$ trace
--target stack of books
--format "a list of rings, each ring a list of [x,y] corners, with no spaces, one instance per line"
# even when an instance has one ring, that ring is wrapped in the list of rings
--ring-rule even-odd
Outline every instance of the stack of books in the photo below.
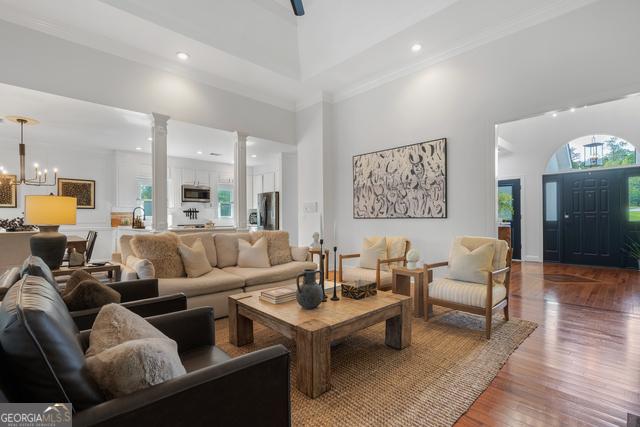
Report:
[[[261,292],[260,299],[267,302],[274,304],[279,304],[294,300],[296,299],[296,286],[286,286],[288,287],[283,287],[271,289],[266,290]]]

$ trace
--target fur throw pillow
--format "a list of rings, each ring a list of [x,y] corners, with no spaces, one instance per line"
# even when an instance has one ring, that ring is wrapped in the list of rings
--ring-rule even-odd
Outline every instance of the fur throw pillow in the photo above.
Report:
[[[86,353],[88,356],[92,356],[124,342],[138,339],[151,338],[158,338],[169,339],[169,338],[140,316],[117,304],[109,304],[102,307],[95,320],[89,338],[90,345]]]
[[[115,290],[98,282],[94,279],[88,279],[80,282],[70,290],[66,290],[63,296],[63,300],[70,311],[75,311],[101,307],[108,304],[115,303],[120,303],[121,299],[121,294]]]
[[[135,236],[131,241],[131,248],[137,258],[149,260],[154,265],[156,278],[174,278],[186,276],[183,263],[178,250],[179,239],[176,234],[167,232],[158,234],[143,234]]]
[[[165,338],[148,338],[127,341],[99,353],[86,359],[86,365],[89,373],[108,399],[127,395],[185,374],[185,369],[181,362],[175,341]]]
[[[251,233],[251,240],[253,244],[263,237],[266,238],[268,245],[268,253],[270,264],[273,266],[287,263],[293,261],[289,240],[289,234],[285,231],[260,231]]]
[[[99,281],[91,275],[91,274],[84,270],[75,270],[71,275],[65,284],[65,286],[62,291],[63,294],[69,293],[81,282],[87,280],[91,280],[97,282]]]

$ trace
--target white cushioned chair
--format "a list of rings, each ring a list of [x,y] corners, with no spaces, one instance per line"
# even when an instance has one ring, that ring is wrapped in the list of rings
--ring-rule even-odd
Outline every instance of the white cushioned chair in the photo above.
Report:
[[[343,282],[347,282],[361,280],[376,282],[378,289],[385,290],[391,289],[392,283],[392,267],[399,265],[406,266],[406,255],[410,247],[410,241],[403,237],[386,237],[386,249],[385,256],[376,260],[375,268],[367,268],[360,266],[353,266],[345,267],[343,260],[362,257],[360,253],[344,254],[339,254],[338,281]],[[383,237],[371,237],[364,241],[375,242],[379,241]]]
[[[464,236],[456,238],[453,245],[461,245],[469,251],[473,251],[487,244],[493,245],[493,257],[490,265],[483,273],[486,278],[483,283],[458,280],[450,277],[433,277],[434,269],[450,265],[451,259],[447,261],[424,265],[425,278],[427,278],[424,291],[425,311],[425,320],[429,321],[429,305],[443,306],[457,310],[485,316],[485,329],[487,340],[491,335],[491,322],[493,314],[502,308],[505,316],[505,321],[509,319],[508,305],[512,250],[505,241],[493,238]]]

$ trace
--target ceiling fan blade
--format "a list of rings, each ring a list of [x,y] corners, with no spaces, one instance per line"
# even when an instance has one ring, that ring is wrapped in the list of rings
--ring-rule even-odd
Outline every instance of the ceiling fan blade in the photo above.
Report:
[[[292,8],[293,6],[294,14],[297,16],[301,16],[305,14],[303,5],[302,0],[291,0]]]

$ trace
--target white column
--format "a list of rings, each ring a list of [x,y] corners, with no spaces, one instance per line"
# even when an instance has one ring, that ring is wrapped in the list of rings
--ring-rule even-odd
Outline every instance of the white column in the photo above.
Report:
[[[241,132],[235,132],[235,136],[236,140],[234,144],[234,190],[235,222],[238,230],[247,230],[247,195],[246,176],[247,172],[246,159],[246,143],[248,135]]]
[[[168,193],[167,184],[167,121],[171,117],[157,113],[152,113],[153,120],[152,131],[152,174],[153,182],[152,186],[153,208],[152,225],[154,230],[159,231],[165,231],[168,227],[168,204],[167,197]]]

